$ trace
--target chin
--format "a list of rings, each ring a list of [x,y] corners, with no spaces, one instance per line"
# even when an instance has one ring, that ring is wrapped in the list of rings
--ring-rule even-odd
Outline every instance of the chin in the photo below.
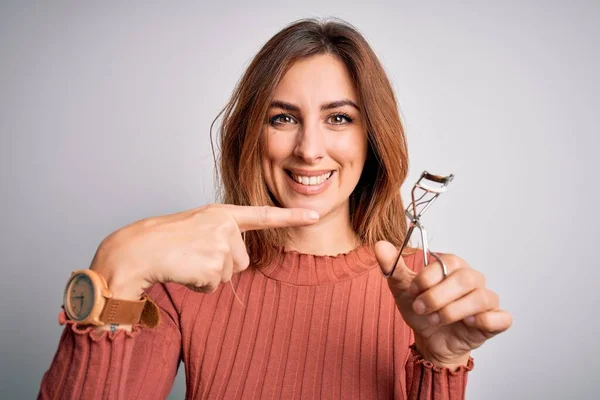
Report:
[[[335,199],[327,198],[329,196],[322,196],[322,199],[317,196],[310,198],[289,198],[284,201],[283,206],[287,208],[303,208],[313,210],[319,213],[320,219],[324,218],[324,217],[332,212],[339,207],[339,203]]]
[[[304,208],[313,210],[317,211],[321,215],[331,210],[332,204],[324,199],[314,199],[290,199],[284,202],[284,207],[289,208]]]

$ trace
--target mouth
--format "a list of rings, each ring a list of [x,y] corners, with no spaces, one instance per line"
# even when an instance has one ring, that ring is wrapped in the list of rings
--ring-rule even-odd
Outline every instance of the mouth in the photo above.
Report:
[[[326,181],[330,179],[334,171],[332,170],[324,172],[320,171],[310,172],[309,171],[303,172],[298,171],[296,173],[286,169],[285,171],[289,177],[297,183],[306,186],[314,186],[319,185]],[[320,173],[317,175],[314,173]]]
[[[317,171],[303,170],[291,170],[285,169],[288,179],[286,180],[293,190],[302,195],[315,195],[324,192],[330,185],[336,172],[335,170],[321,170]]]

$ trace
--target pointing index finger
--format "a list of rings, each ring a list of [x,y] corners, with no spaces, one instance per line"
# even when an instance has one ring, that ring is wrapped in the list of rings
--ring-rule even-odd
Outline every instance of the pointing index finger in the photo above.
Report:
[[[319,217],[317,211],[300,208],[284,208],[268,206],[234,206],[230,205],[226,207],[227,212],[234,218],[241,231],[266,229],[273,228],[303,226],[310,225],[318,221]]]

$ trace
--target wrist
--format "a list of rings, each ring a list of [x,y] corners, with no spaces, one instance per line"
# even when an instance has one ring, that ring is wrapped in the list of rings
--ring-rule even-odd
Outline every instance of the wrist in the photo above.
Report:
[[[462,366],[468,366],[469,361],[471,352],[470,351],[461,356],[449,358],[441,359],[435,356],[424,346],[416,342],[415,343],[414,348],[416,352],[420,354],[423,359],[432,363],[435,367],[440,368],[447,368],[449,371],[454,372]]]
[[[440,368],[447,368],[450,372],[454,372],[458,370],[461,366],[465,366],[465,368],[468,364],[469,357],[468,356],[463,360],[452,363],[447,363],[441,362],[434,360],[428,360],[431,362],[437,367]]]
[[[141,284],[137,283],[134,279],[129,279],[113,275],[109,277],[105,277],[107,284],[108,289],[111,294],[113,299],[135,301],[141,300],[144,290]]]
[[[117,330],[124,330],[130,332],[131,332],[133,328],[133,324],[107,324],[101,326],[95,327],[96,332],[100,335],[102,331],[109,331],[114,332]]]
[[[112,298],[117,299],[135,301],[140,300],[145,289],[143,283],[131,272],[134,268],[129,268],[122,263],[117,263],[114,257],[110,257],[111,253],[106,247],[101,245],[98,250],[90,267],[90,269],[102,276],[106,282],[107,286]]]

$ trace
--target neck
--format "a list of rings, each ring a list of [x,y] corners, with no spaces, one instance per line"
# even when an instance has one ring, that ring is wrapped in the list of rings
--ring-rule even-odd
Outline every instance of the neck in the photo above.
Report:
[[[320,219],[316,224],[304,227],[290,228],[290,239],[285,247],[286,251],[293,250],[303,253],[318,255],[336,255],[349,252],[357,247],[360,243],[360,239],[351,227],[349,213],[349,205],[347,201],[345,205],[335,209]]]

